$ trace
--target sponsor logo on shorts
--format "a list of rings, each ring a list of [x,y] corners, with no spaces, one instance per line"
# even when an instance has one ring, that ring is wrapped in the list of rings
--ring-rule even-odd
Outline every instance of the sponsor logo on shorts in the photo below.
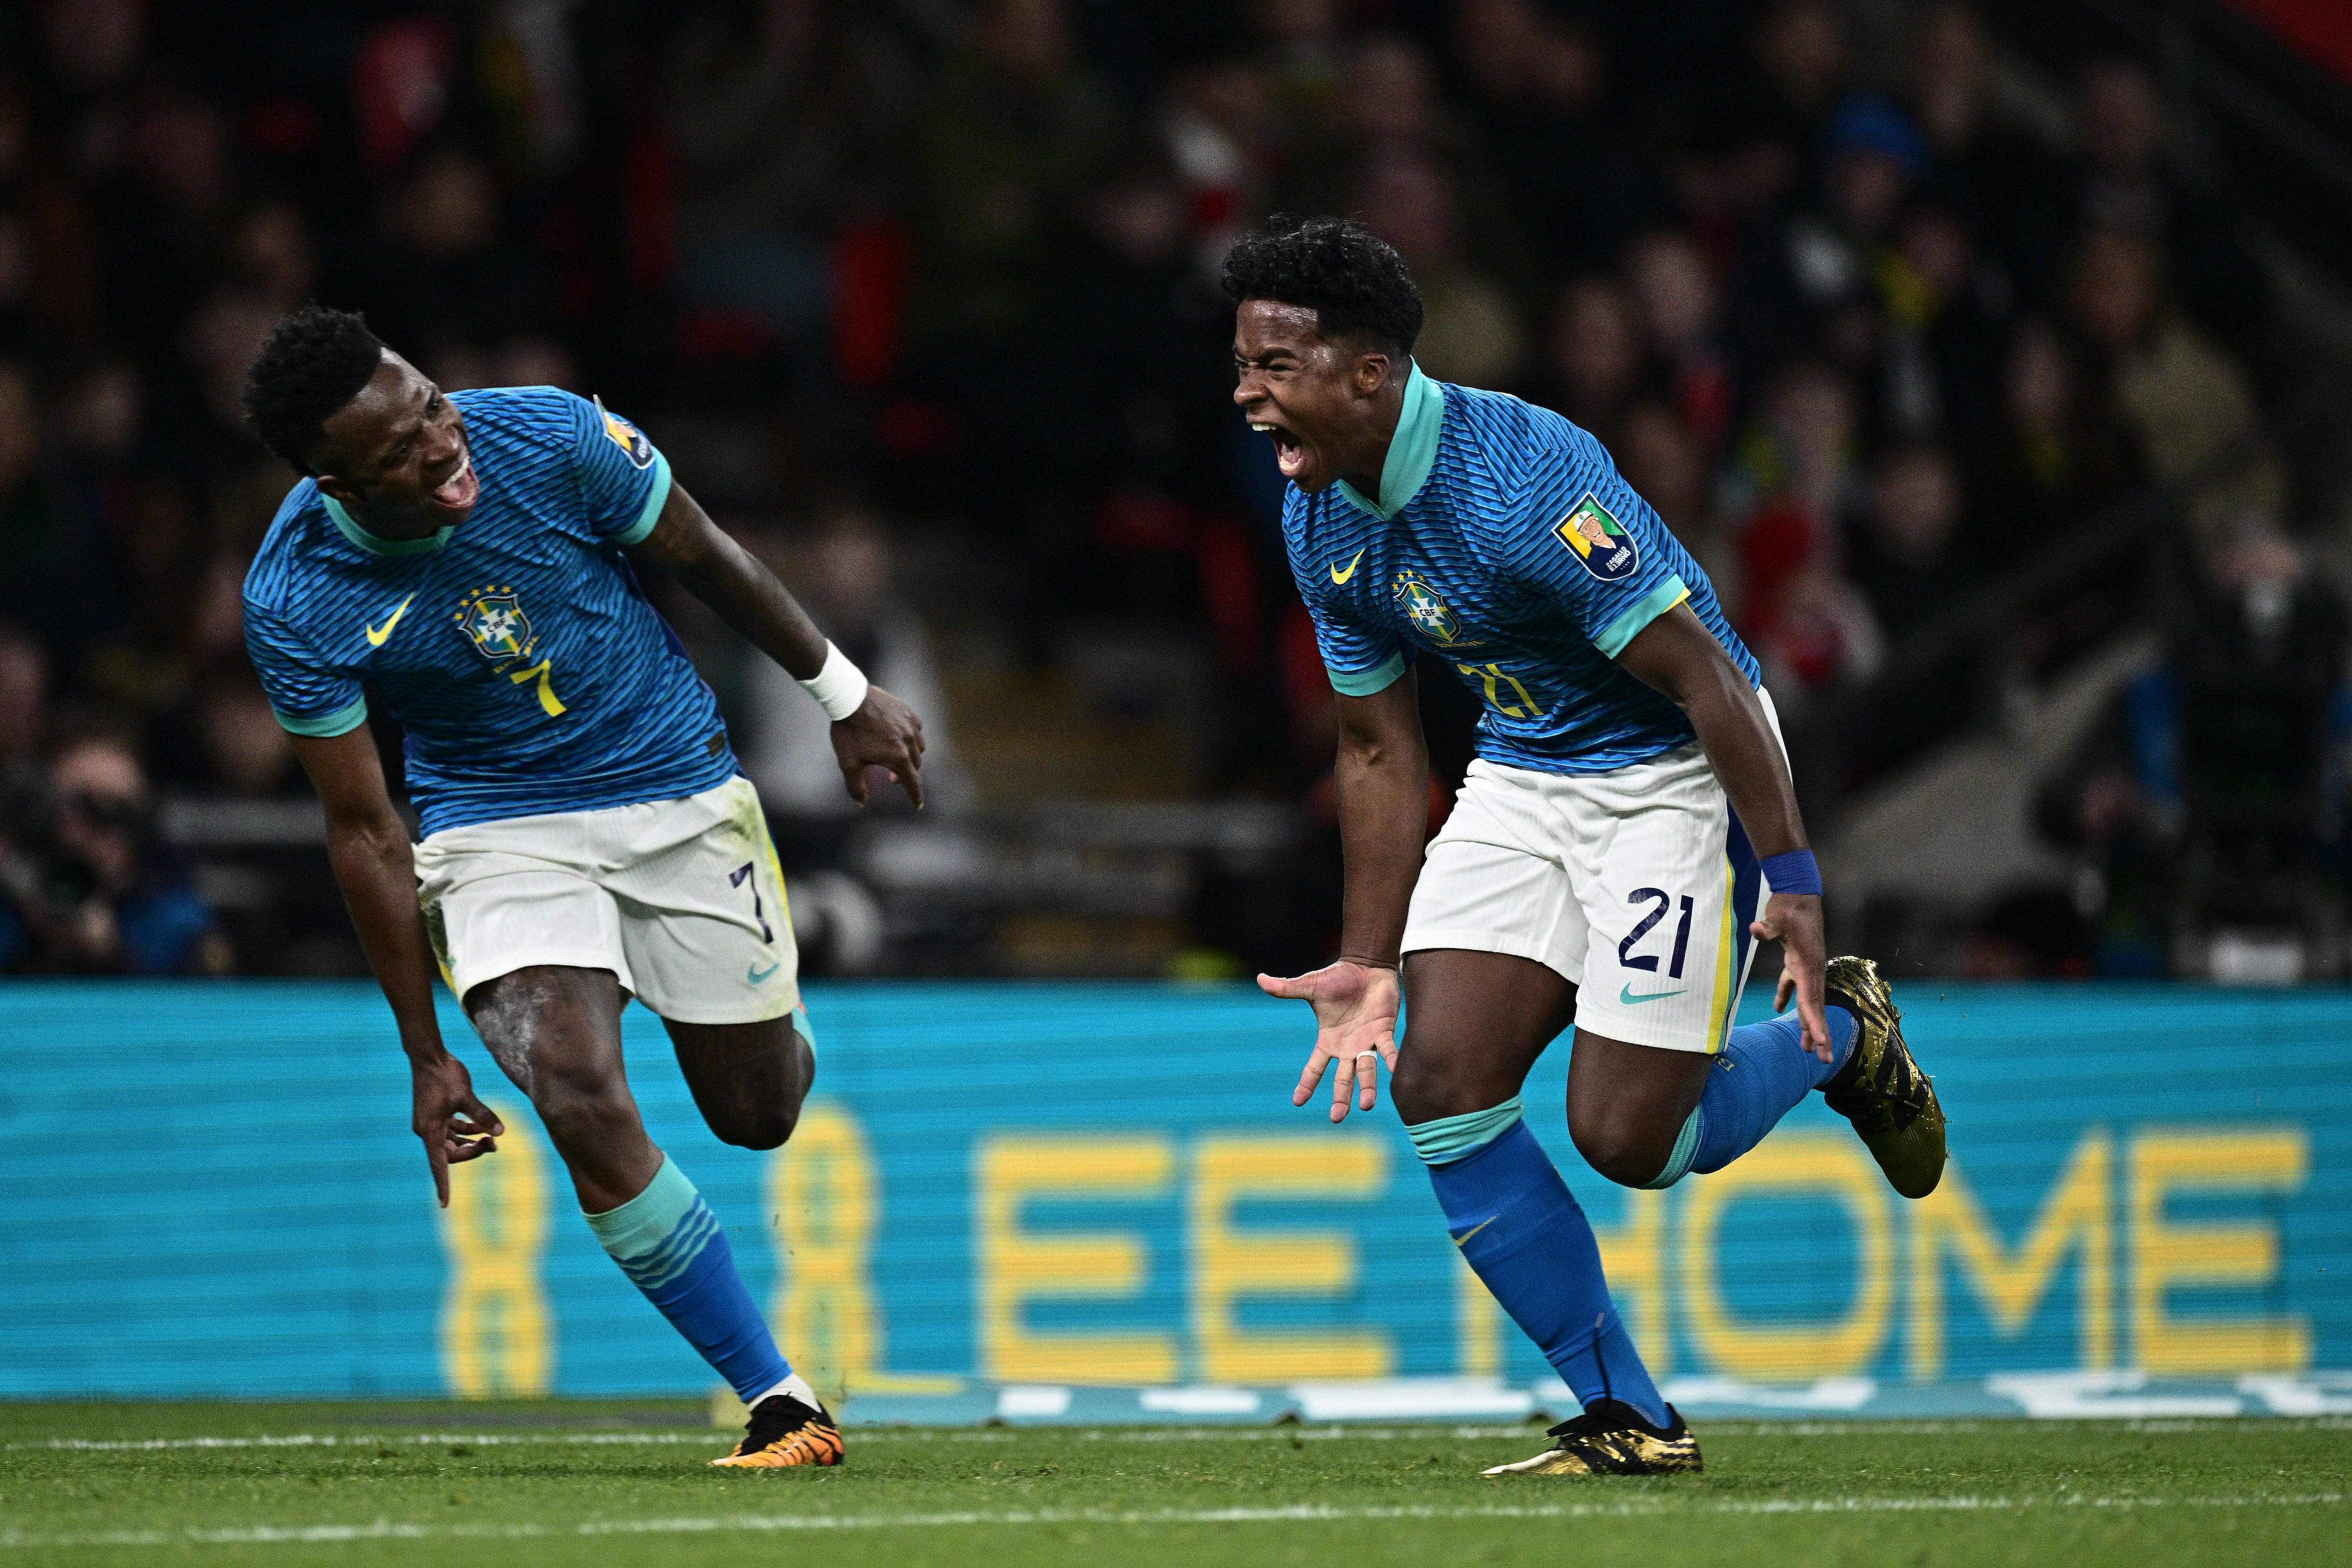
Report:
[[[1626,1005],[1635,1005],[1685,994],[1686,988],[1665,992],[1637,994],[1633,992],[1629,982],[1621,990],[1621,1003]]]
[[[754,965],[747,969],[747,984],[756,986],[762,984],[774,976],[781,967],[781,962],[772,964],[763,969]]]
[[[1555,534],[1592,577],[1612,583],[1629,577],[1638,567],[1638,547],[1631,533],[1589,492],[1554,529]]]

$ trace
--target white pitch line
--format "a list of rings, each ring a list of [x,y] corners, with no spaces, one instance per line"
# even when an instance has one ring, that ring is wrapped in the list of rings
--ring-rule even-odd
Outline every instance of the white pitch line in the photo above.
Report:
[[[1713,1501],[1679,1505],[1664,1500],[1537,1505],[1350,1507],[1312,1504],[1276,1507],[1119,1511],[1076,1510],[902,1513],[717,1516],[582,1521],[569,1525],[465,1525],[378,1521],[364,1524],[252,1527],[43,1534],[0,1531],[0,1550],[207,1545],[310,1544],[377,1540],[589,1538],[605,1536],[1078,1524],[1127,1526],[1412,1521],[1445,1521],[1639,1518],[1689,1515],[1790,1516],[1882,1513],[2014,1512],[2055,1508],[2135,1510],[2146,1508],[2265,1509],[2341,1506],[2346,1495],[2332,1492],[2268,1496],[2085,1496],[2018,1497],[1936,1496]]]
[[[0,1445],[0,1451],[33,1450],[96,1452],[211,1449],[472,1446],[476,1447],[725,1445],[732,1434],[698,1432],[354,1434],[302,1433],[237,1437],[215,1437],[142,1439],[52,1438]],[[1175,1427],[1130,1428],[1026,1428],[1091,1441],[1136,1442],[1193,1441],[1390,1440],[1508,1438],[1530,1436],[1530,1427],[1524,1425],[1453,1427],[1424,1426],[1396,1428],[1289,1426],[1235,1428]],[[849,1427],[843,1434],[852,1447],[878,1442],[1008,1443],[1023,1435],[1009,1429],[950,1431]],[[1710,1427],[1708,1432],[1738,1432],[1737,1427]]]

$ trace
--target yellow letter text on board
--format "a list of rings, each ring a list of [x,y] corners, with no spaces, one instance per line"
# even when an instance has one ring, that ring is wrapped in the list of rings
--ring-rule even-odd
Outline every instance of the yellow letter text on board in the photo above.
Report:
[[[1945,1255],[1949,1252],[2004,1338],[2024,1332],[2069,1249],[2079,1250],[2080,1272],[2077,1287],[2078,1355],[2084,1367],[2105,1368],[2114,1365],[2114,1274],[2111,1191],[2113,1174],[2112,1139],[2104,1128],[2086,1131],[2016,1251],[2010,1252],[1979,1203],[1956,1160],[1949,1164],[1936,1192],[1908,1207],[1913,1228],[1909,1373],[1914,1381],[1937,1381],[1945,1373]]]
[[[2139,1133],[2130,1145],[2129,1176],[2132,1258],[2131,1308],[2136,1366],[2148,1371],[2184,1374],[2298,1371],[2309,1366],[2312,1352],[2311,1327],[2300,1315],[2184,1319],[2168,1314],[2168,1291],[2179,1286],[2262,1287],[2275,1282],[2281,1257],[2276,1229],[2266,1220],[2175,1225],[2165,1219],[2168,1198],[2175,1193],[2239,1191],[2294,1192],[2305,1181],[2308,1166],[2307,1135],[2299,1125],[2204,1132],[2171,1131]]]
[[[1387,1376],[1394,1368],[1394,1344],[1382,1330],[1334,1327],[1307,1331],[1247,1330],[1238,1322],[1237,1304],[1245,1296],[1341,1295],[1355,1289],[1360,1267],[1353,1238],[1335,1232],[1239,1228],[1234,1222],[1235,1205],[1249,1200],[1376,1200],[1387,1186],[1387,1145],[1372,1134],[1307,1136],[1203,1138],[1197,1147],[1190,1200],[1194,1330],[1200,1375],[1211,1381],[1243,1384]]]
[[[836,1406],[860,1393],[952,1393],[961,1388],[961,1379],[897,1375],[886,1371],[887,1320],[872,1284],[871,1256],[881,1210],[879,1173],[856,1117],[837,1103],[818,1101],[803,1110],[791,1139],[770,1161],[768,1196],[779,1231],[780,1268],[771,1321],[798,1367]]]
[[[440,1324],[445,1383],[464,1397],[543,1396],[551,1383],[555,1359],[549,1311],[539,1268],[547,1233],[546,1162],[538,1140],[510,1108],[494,1103],[491,1108],[508,1129],[492,1154],[451,1168],[450,1207],[442,1212],[442,1236],[448,1266]]]
[[[1003,1381],[1144,1384],[1174,1382],[1181,1372],[1175,1336],[1157,1331],[1034,1333],[1024,1322],[1025,1303],[1040,1298],[1117,1298],[1139,1295],[1149,1278],[1149,1255],[1142,1239],[1130,1232],[1039,1233],[1023,1228],[1024,1207],[1033,1198],[1087,1201],[1157,1198],[1168,1195],[1174,1170],[1173,1150],[1165,1137],[1141,1135],[1112,1137],[997,1136],[983,1142],[975,1156],[979,1336],[982,1375]]]
[[[1889,1333],[1894,1290],[1893,1244],[1883,1177],[1851,1136],[1782,1133],[1720,1172],[1699,1178],[1684,1207],[1681,1270],[1693,1336],[1701,1354],[1721,1371],[1762,1382],[1794,1382],[1863,1373],[1873,1364]],[[1853,1226],[1859,1263],[1855,1291],[1844,1316],[1832,1322],[1754,1325],[1738,1322],[1723,1298],[1717,1274],[1717,1242],[1723,1217],[1735,1200],[1743,1197],[1790,1197],[1809,1194],[1827,1195],[1845,1207]]]

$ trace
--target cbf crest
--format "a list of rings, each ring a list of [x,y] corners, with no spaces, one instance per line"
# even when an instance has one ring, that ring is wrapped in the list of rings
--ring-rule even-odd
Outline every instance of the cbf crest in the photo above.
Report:
[[[1458,618],[1418,571],[1408,570],[1399,573],[1392,584],[1392,594],[1401,611],[1422,635],[1438,645],[1455,643],[1462,629]]]
[[[569,711],[555,693],[552,657],[540,657],[535,664],[530,663],[537,650],[537,634],[512,585],[481,587],[464,596],[453,618],[457,629],[492,666],[518,687],[536,680],[536,695],[541,710],[551,718]]]
[[[509,587],[482,587],[463,598],[455,618],[457,627],[479,653],[497,665],[529,655],[535,644],[536,633],[513,588]]]
[[[1639,565],[1638,548],[1632,534],[1589,492],[1555,528],[1555,534],[1592,577],[1606,582],[1619,581],[1632,575]]]

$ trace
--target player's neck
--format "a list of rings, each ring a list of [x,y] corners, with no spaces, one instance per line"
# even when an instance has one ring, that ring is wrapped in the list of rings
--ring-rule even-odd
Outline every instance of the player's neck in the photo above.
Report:
[[[373,537],[390,542],[408,542],[434,538],[445,525],[423,515],[408,515],[371,507],[355,497],[338,501],[347,514],[362,528]]]
[[[1393,376],[1370,400],[1369,419],[1364,433],[1364,444],[1345,463],[1340,477],[1362,495],[1381,502],[1381,487],[1388,455],[1402,416],[1404,381]]]

